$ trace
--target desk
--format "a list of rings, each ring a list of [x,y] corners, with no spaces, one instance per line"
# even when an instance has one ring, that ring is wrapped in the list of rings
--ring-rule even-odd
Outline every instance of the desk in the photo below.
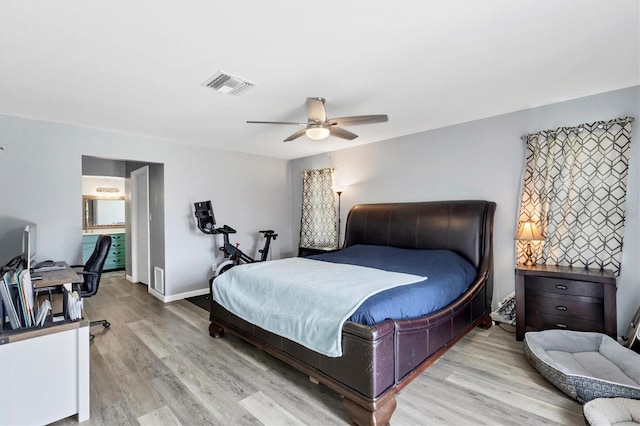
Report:
[[[36,296],[42,294],[42,290],[49,289],[56,287],[64,287],[69,293],[73,290],[71,285],[82,282],[82,276],[76,273],[77,272],[64,261],[65,269],[50,271],[33,273],[32,276],[42,276],[41,280],[32,281]],[[66,319],[67,317],[66,304],[66,298],[63,298],[63,314]],[[53,300],[52,303],[52,310],[53,308]],[[49,293],[51,296],[51,291]]]
[[[44,327],[35,327],[19,329],[0,334],[0,425],[37,424],[48,424],[75,414],[80,422],[90,419],[90,376],[89,335],[90,321],[86,318],[79,321],[66,321],[46,323]],[[33,275],[40,275],[44,279],[32,282],[36,290],[48,287],[69,287],[82,279],[67,264],[64,270],[41,272]]]
[[[63,285],[67,286],[68,284],[67,290],[71,290],[71,285],[75,283],[80,283],[82,279],[81,275],[78,275],[73,268],[71,268],[65,261],[65,269],[52,271],[40,272],[36,272],[32,273],[32,276],[41,276],[43,280],[33,281],[34,288],[51,287]]]
[[[80,422],[90,419],[90,368],[89,345],[89,320],[65,322],[42,328],[32,328],[21,333],[8,335],[0,346],[0,421],[2,425],[34,424],[48,424],[75,414]]]

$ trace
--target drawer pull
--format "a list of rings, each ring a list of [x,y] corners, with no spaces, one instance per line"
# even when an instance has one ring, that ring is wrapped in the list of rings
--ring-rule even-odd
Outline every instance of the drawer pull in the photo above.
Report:
[[[567,311],[567,307],[563,306],[556,306],[556,309],[562,311]]]
[[[556,326],[556,327],[564,329],[568,328],[567,327],[567,325],[561,323],[557,323]]]
[[[563,290],[567,290],[567,286],[563,285],[556,285],[556,287],[555,285],[556,289]]]

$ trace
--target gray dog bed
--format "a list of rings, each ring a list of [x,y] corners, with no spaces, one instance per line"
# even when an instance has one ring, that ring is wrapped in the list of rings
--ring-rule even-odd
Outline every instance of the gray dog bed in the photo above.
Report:
[[[640,355],[619,344],[609,336],[598,333],[558,330],[547,330],[536,332],[525,333],[524,350],[527,357],[532,364],[543,376],[566,394],[582,403],[598,398],[609,398],[618,397],[640,399]]]
[[[592,426],[633,425],[640,425],[640,400],[636,400],[623,398],[597,398],[585,404],[583,408],[584,417],[588,425]]]

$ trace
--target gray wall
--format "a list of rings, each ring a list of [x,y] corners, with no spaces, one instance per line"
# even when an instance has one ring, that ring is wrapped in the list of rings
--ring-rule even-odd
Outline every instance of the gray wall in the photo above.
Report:
[[[22,253],[23,233],[25,226],[31,222],[22,219],[22,218],[10,216],[4,213],[2,207],[0,207],[0,266],[7,264],[12,258]]]
[[[99,158],[87,156],[82,156],[82,175],[87,176],[98,176],[125,177],[126,169],[126,162],[116,160]]]
[[[212,263],[222,259],[217,249],[222,241],[198,231],[193,218],[193,202],[212,199],[217,219],[239,230],[235,238],[247,252],[254,254],[258,241],[258,229],[273,228],[282,236],[274,244],[273,259],[292,254],[290,191],[287,161],[175,143],[168,141],[15,117],[0,114],[0,143],[5,149],[0,155],[0,200],[4,200],[0,205],[0,236],[10,234],[25,223],[34,221],[38,226],[38,259],[49,258],[81,263],[81,196],[82,156],[164,164],[164,200],[165,294],[171,296],[206,289]]]
[[[300,222],[302,170],[336,166],[336,184],[347,185],[342,195],[342,222],[344,226],[349,207],[358,203],[460,199],[485,199],[497,202],[494,237],[495,267],[494,305],[514,289],[514,241],[519,195],[524,162],[524,143],[520,139],[522,135],[540,130],[629,116],[637,118],[633,124],[630,168],[627,199],[627,214],[621,275],[618,280],[618,316],[619,332],[624,332],[640,302],[640,227],[639,223],[640,173],[640,147],[638,143],[640,132],[640,86],[630,88],[448,127],[395,139],[295,160],[291,162],[292,188],[293,245],[297,246]]]

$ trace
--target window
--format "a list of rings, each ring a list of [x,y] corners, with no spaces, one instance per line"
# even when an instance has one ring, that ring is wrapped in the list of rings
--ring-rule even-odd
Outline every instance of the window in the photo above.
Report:
[[[308,170],[303,172],[302,208],[300,238],[300,247],[312,247],[333,248],[338,246],[336,202],[333,187],[334,169],[329,167],[324,169]]]
[[[536,244],[534,251],[539,259],[538,263],[606,269],[612,269],[618,276],[622,254],[626,194],[632,118],[628,117],[619,119],[537,132],[526,136],[526,160],[519,220],[519,225],[529,219],[535,222],[545,238],[544,242]],[[522,262],[524,244],[517,243],[517,260]]]

